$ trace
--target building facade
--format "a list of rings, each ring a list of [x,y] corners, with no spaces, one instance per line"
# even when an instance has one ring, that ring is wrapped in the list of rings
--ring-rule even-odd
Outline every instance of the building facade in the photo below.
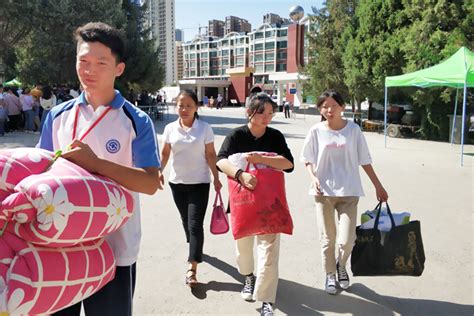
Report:
[[[176,50],[175,48],[176,56],[175,58],[176,62],[176,73],[177,79],[178,81],[183,79],[184,69],[183,50],[183,42],[180,41],[176,41]]]
[[[183,42],[184,40],[184,31],[180,29],[176,29],[175,32],[175,41],[178,42]]]
[[[218,20],[209,20],[208,25],[208,35],[212,37],[223,37],[224,35],[224,25],[225,25],[224,21]]]
[[[165,77],[165,84],[170,85],[175,84],[177,81],[176,67],[177,68],[176,58],[175,29],[175,0],[149,0],[148,17],[147,22],[150,26],[151,30],[151,35],[155,40],[155,47],[160,48],[160,60],[162,63],[166,72]]]
[[[202,36],[183,44],[183,54],[184,62],[183,79],[179,83],[185,87],[195,90],[200,100],[204,95],[217,97],[218,92],[225,96],[228,103],[244,104],[252,86],[259,85],[268,93],[276,96],[280,105],[284,98],[293,102],[296,107],[302,103],[301,88],[301,81],[306,79],[300,72],[305,63],[305,46],[305,34],[309,20],[304,18],[300,23],[290,23],[282,25],[265,23],[252,32],[232,32],[221,38],[207,37]]]
[[[224,35],[226,35],[232,32],[239,32],[237,33],[244,32],[250,32],[251,30],[251,24],[245,19],[233,16],[227,16],[225,19],[224,31]]]

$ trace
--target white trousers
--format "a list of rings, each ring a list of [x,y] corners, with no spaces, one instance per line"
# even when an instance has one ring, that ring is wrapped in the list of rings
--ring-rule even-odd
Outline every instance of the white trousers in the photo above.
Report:
[[[278,268],[280,241],[280,234],[267,234],[265,235],[261,235],[244,237],[236,240],[236,247],[238,271],[243,275],[247,275],[254,272],[254,255],[253,250],[254,240],[257,239],[257,255],[258,259],[256,273],[256,283],[254,293],[254,299],[258,301],[274,303],[276,299],[277,288],[278,284]]]

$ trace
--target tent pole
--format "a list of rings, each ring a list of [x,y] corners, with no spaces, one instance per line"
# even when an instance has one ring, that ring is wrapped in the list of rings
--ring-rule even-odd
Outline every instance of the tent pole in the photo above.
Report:
[[[387,94],[388,87],[386,86],[385,85],[384,100],[384,146],[386,149],[387,145],[387,102],[388,104],[387,96],[388,92]]]
[[[463,166],[464,144],[465,124],[466,107],[467,97],[467,82],[465,82],[464,85],[463,105],[462,120],[461,147],[461,166]]]
[[[455,107],[453,117],[453,122],[451,134],[451,145],[453,145],[454,139],[454,131],[456,124],[455,126],[456,121],[458,100],[458,88],[456,88],[456,92]]]

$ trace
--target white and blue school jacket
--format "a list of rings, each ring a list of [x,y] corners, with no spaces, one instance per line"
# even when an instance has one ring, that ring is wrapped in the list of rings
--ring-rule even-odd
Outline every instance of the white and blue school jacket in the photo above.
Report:
[[[90,146],[97,156],[124,166],[141,168],[152,167],[160,167],[160,161],[157,140],[153,122],[148,115],[127,101],[117,90],[115,97],[109,105],[99,106],[95,111],[87,102],[84,92],[78,97],[63,103],[55,107],[49,112],[44,124],[39,142],[37,147],[52,151],[63,150],[72,142],[76,108],[80,107],[77,123],[76,134],[76,139],[79,139],[109,106],[113,107],[82,141]],[[136,262],[138,255],[141,236],[140,207],[138,193],[133,192],[135,203],[133,215],[120,229],[108,236],[107,240],[111,246],[118,266],[129,266]]]

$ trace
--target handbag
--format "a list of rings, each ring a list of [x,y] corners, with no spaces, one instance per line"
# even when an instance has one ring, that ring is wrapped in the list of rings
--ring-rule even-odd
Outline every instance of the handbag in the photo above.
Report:
[[[378,228],[381,213],[382,201],[376,207],[377,214],[373,229],[364,229],[359,226],[356,229],[357,238],[351,256],[351,268],[354,276],[393,276],[397,275],[420,276],[424,269],[425,255],[422,241],[420,221],[411,221],[405,225],[396,226],[393,216],[388,204],[386,204],[387,210],[391,223],[391,229],[387,232],[381,232]]]
[[[232,230],[233,235],[236,240],[243,237],[255,235],[283,233],[292,234],[293,228],[293,224],[286,198],[284,175],[282,171],[271,168],[261,168],[252,164],[253,168],[249,169],[251,164],[247,164],[245,171],[254,175],[257,177],[258,182],[254,190],[250,190],[232,178],[228,177]]]
[[[210,230],[212,234],[223,234],[229,231],[229,225],[228,221],[227,216],[224,210],[224,206],[221,195],[220,191],[217,190],[215,200],[213,206],[213,210],[211,218],[210,226]]]

